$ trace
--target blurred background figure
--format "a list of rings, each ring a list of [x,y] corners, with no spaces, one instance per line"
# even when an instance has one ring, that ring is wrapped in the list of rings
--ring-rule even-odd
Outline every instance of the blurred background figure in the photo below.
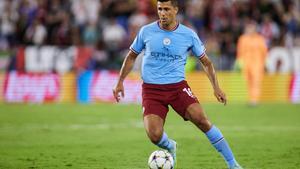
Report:
[[[237,60],[241,63],[244,75],[247,82],[248,94],[249,98],[248,101],[250,105],[254,106],[258,104],[261,91],[261,85],[263,77],[264,71],[264,67],[268,49],[266,43],[265,38],[257,32],[257,25],[255,21],[251,20],[246,24],[244,34],[241,35],[238,41],[237,48]]]

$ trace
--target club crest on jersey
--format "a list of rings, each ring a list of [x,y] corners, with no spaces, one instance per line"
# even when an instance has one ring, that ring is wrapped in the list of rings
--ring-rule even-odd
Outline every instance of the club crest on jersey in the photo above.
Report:
[[[163,44],[166,45],[170,45],[171,44],[171,40],[168,38],[164,38],[163,40]]]

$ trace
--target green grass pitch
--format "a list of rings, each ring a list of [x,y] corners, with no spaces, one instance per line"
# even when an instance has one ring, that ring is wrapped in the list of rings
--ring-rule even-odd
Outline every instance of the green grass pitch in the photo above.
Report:
[[[158,149],[148,141],[143,127],[141,109],[139,105],[95,104],[87,105],[69,104],[28,105],[18,104],[0,104],[0,169],[61,169],[147,169],[147,159],[151,152]],[[288,104],[263,104],[254,108],[248,107],[243,104],[231,104],[224,106],[217,104],[204,104],[203,106],[212,122],[220,128],[228,141],[237,159],[245,169],[300,169],[300,106]],[[225,169],[226,165],[221,157],[211,146],[205,136],[194,127],[191,123],[183,121],[178,115],[171,111],[167,118],[165,129],[169,136],[177,141],[179,145],[178,154],[178,164],[177,169]]]

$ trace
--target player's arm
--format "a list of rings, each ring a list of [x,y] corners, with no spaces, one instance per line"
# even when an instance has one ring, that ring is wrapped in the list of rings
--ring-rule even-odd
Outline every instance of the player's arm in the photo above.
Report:
[[[217,78],[213,64],[207,56],[208,55],[204,54],[205,55],[200,58],[201,65],[202,63],[203,68],[207,75],[212,85],[214,92],[215,97],[216,97],[219,102],[224,103],[225,106],[227,102],[227,101],[225,93],[220,89]]]
[[[121,98],[119,97],[124,97],[124,88],[123,83],[125,79],[132,69],[134,65],[136,59],[138,55],[132,51],[130,50],[125,58],[121,68],[119,78],[116,85],[113,89],[113,94],[117,102],[119,102]],[[120,95],[121,92],[121,96]]]

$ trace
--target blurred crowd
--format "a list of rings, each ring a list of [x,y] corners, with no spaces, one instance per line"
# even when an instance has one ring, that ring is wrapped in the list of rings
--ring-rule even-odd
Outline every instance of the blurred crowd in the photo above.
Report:
[[[156,0],[0,0],[0,50],[10,50],[21,45],[53,45],[65,47],[74,45],[77,46],[89,46],[94,49],[88,69],[119,69],[124,56],[140,27],[145,24],[157,20],[156,9]],[[206,46],[208,54],[215,63],[218,69],[225,70],[231,70],[236,56],[236,46],[238,38],[243,32],[245,24],[249,19],[254,19],[259,24],[258,28],[261,34],[265,37],[268,47],[279,46],[293,47],[294,46],[300,46],[300,4],[298,0],[179,0],[180,8],[180,12],[178,18],[180,22],[194,29],[198,34]]]

